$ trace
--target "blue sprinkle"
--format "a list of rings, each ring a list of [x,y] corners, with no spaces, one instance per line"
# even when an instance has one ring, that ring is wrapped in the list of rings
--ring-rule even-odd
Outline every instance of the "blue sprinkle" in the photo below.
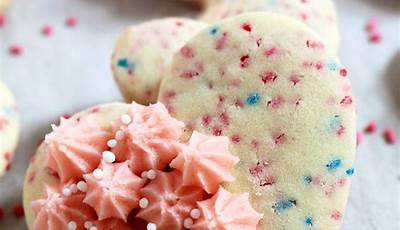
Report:
[[[278,201],[278,202],[274,204],[272,208],[273,208],[275,213],[280,213],[284,211],[295,207],[297,203],[296,200],[290,199],[286,199],[284,200]]]
[[[337,71],[338,70],[338,66],[337,63],[332,61],[333,62],[328,63],[328,66],[329,70],[333,71]]]
[[[258,93],[253,93],[251,94],[247,97],[246,102],[249,105],[254,105],[258,103],[260,101],[261,97]]]
[[[327,169],[330,171],[334,171],[340,167],[341,167],[342,163],[340,159],[337,159],[333,160],[326,165]]]
[[[129,60],[126,58],[122,58],[118,60],[117,65],[122,68],[129,69],[130,69],[134,68],[134,64],[129,63]]]
[[[304,221],[305,225],[309,226],[313,226],[313,222],[314,222],[313,218],[309,216],[307,216]]]
[[[309,185],[312,181],[312,177],[310,176],[304,176],[303,181],[304,179],[305,184]]]
[[[348,176],[352,176],[354,173],[354,168],[350,168],[346,170],[346,173]]]
[[[329,122],[329,126],[330,130],[335,131],[342,125],[342,119],[337,115],[333,117]]]
[[[210,33],[212,35],[218,34],[217,33],[219,30],[220,29],[216,26],[215,26],[211,28]]]

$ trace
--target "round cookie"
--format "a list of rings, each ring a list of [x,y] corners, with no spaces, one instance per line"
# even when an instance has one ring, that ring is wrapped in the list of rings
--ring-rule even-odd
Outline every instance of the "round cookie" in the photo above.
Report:
[[[112,70],[116,81],[126,101],[130,102],[135,101],[142,104],[156,103],[160,82],[163,76],[165,75],[173,55],[177,51],[184,45],[186,41],[207,25],[190,19],[180,18],[167,18],[165,19],[159,19],[143,23],[139,25],[131,27],[121,34],[117,40],[112,59]]]
[[[331,47],[333,51],[337,52],[339,44],[339,33],[338,29],[336,8],[332,0],[308,0],[304,1],[298,0],[234,0],[236,1],[228,0],[221,0],[219,3],[210,5],[201,17],[202,20],[211,23],[227,17],[246,12],[258,12],[263,11],[285,15],[298,20],[304,23],[319,34],[320,34],[327,44]]]
[[[13,96],[6,86],[0,81],[0,177],[3,175],[10,165],[11,161],[13,157],[14,153],[13,153],[16,147],[18,139],[19,124],[15,101]]]
[[[53,171],[48,168],[44,167],[44,162],[46,162],[46,149],[45,144],[42,143],[39,147],[35,155],[32,159],[26,174],[23,193],[23,201],[26,221],[29,229],[33,229],[33,226],[35,215],[31,207],[31,202],[42,197],[44,184],[50,185],[50,186],[59,184],[59,178],[55,175]],[[121,103],[113,103],[99,106],[93,107],[75,115],[70,119],[84,118],[91,114],[95,114],[96,122],[105,130],[111,130],[111,121],[115,120],[129,109],[129,105]]]
[[[260,229],[276,230],[285,229],[313,229],[336,230],[340,229],[349,191],[356,145],[355,110],[347,71],[341,64],[336,56],[331,54],[318,35],[300,22],[278,14],[258,13],[247,13],[224,20],[204,30],[193,38],[174,56],[170,74],[164,78],[160,90],[159,101],[165,104],[173,116],[187,125],[187,130],[195,130],[208,134],[230,136],[232,144],[232,150],[241,160],[234,174],[237,180],[224,186],[230,191],[236,193],[250,190],[252,203],[258,212],[265,213]],[[192,56],[183,55],[189,51]]]

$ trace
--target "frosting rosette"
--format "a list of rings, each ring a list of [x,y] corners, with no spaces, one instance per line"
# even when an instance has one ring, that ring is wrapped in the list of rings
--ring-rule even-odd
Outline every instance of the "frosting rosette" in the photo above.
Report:
[[[183,176],[183,185],[188,186],[197,186],[203,188],[208,193],[214,194],[218,189],[221,183],[235,180],[231,173],[234,166],[239,162],[239,158],[231,154],[229,150],[229,139],[226,137],[222,137],[208,136],[195,131],[194,131],[191,137],[188,145],[182,145],[182,152],[171,162],[170,166],[182,172]]]
[[[201,188],[183,186],[180,171],[165,172],[157,171],[157,177],[141,190],[142,197],[148,200],[148,206],[140,210],[137,216],[138,217],[156,225],[158,229],[166,229],[175,230],[184,229],[184,220],[190,215],[190,211],[196,207],[196,201],[203,200],[204,192]]]
[[[249,202],[249,197],[248,193],[237,195],[231,193],[220,187],[217,193],[210,199],[203,201],[197,202],[202,214],[192,227],[193,230],[207,230],[211,229],[216,230],[255,230],[260,220],[262,219],[263,215],[255,211],[251,206]]]
[[[62,182],[68,181],[71,179],[78,180],[82,178],[82,175],[90,172],[97,167],[100,161],[102,152],[107,148],[106,141],[110,138],[110,134],[102,129],[94,120],[94,116],[88,116],[81,119],[67,119],[61,118],[59,127],[53,126],[53,132],[45,136],[45,143],[47,147],[47,158],[46,165],[58,174]]]
[[[36,217],[33,225],[33,229],[38,230],[70,230],[68,226],[74,225],[78,229],[84,229],[84,222],[90,220],[96,219],[96,214],[92,208],[82,202],[85,195],[82,193],[78,193],[66,195],[62,194],[62,190],[52,186],[44,185],[45,190],[43,198],[32,202],[31,206],[36,215]]]
[[[109,218],[104,220],[99,221],[95,221],[92,225],[92,223],[88,223],[87,226],[95,226],[97,229],[98,230],[134,230],[134,228],[130,227],[128,224],[123,221],[119,219],[113,218]]]
[[[139,189],[144,185],[145,181],[141,178],[132,173],[128,166],[128,162],[110,164],[102,162],[99,171],[84,175],[87,185],[87,192],[83,202],[89,205],[95,209],[100,221],[107,218],[117,218],[126,222],[129,212],[138,206],[139,194]]]
[[[113,128],[115,134],[116,146],[112,150],[116,155],[118,161],[130,160],[130,169],[135,173],[138,174],[146,170],[153,169],[158,169],[163,170],[178,153],[178,145],[180,136],[182,135],[183,123],[171,117],[163,104],[159,103],[148,106],[144,106],[133,102],[128,113],[122,116],[120,120],[114,123]]]

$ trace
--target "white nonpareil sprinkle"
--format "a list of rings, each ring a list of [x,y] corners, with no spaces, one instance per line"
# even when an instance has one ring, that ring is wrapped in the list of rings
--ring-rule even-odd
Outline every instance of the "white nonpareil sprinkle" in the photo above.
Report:
[[[86,182],[82,181],[81,181],[77,183],[77,188],[82,192],[86,192],[87,190],[87,186]]]
[[[116,147],[117,143],[118,142],[114,139],[110,139],[112,140],[107,141],[107,146],[111,148],[112,148]]]
[[[109,151],[104,151],[102,154],[102,158],[105,162],[109,163],[113,163],[115,161],[116,157],[114,153]]]
[[[147,179],[147,171],[143,171],[141,174],[141,178],[146,179]]]
[[[127,125],[132,122],[132,121],[131,117],[127,114],[125,114],[121,116],[121,122],[126,125]]]
[[[148,171],[147,172],[147,178],[151,180],[154,180],[156,178],[157,174],[158,173],[154,170],[152,169]]]
[[[93,226],[92,227],[91,226],[89,230],[97,230],[97,227]]]
[[[100,169],[95,169],[92,174],[95,179],[100,180],[103,178],[104,174],[104,172]]]
[[[190,218],[186,218],[184,221],[184,227],[187,229],[191,229],[193,225],[193,220]]]
[[[73,183],[73,184],[70,185],[69,188],[70,189],[72,193],[76,193],[78,190],[77,185]]]
[[[90,229],[93,225],[93,223],[89,221],[85,221],[84,226],[86,229]]]
[[[145,209],[143,208],[147,208],[149,204],[149,202],[147,198],[143,198],[139,200],[139,207]]]
[[[157,228],[155,224],[153,223],[148,223],[147,228],[147,230],[157,230]]]
[[[190,213],[190,215],[193,219],[197,219],[200,218],[201,214],[200,210],[198,209],[192,209]]]
[[[72,193],[71,189],[67,188],[64,188],[62,192],[64,196],[68,197],[72,195]]]
[[[124,132],[122,130],[118,130],[115,135],[115,139],[118,140],[122,140],[124,137]]]
[[[67,224],[68,230],[76,230],[77,228],[77,223],[73,221],[71,221]]]

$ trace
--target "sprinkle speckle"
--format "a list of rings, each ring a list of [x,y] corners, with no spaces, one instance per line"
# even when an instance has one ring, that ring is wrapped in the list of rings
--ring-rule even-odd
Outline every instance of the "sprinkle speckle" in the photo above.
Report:
[[[304,221],[305,225],[309,226],[313,226],[313,218],[309,216],[307,216]]]
[[[292,199],[283,199],[285,200],[281,200],[274,204],[273,207],[275,213],[281,213],[281,212],[295,207],[297,203],[297,201]]]
[[[330,171],[334,171],[340,167],[341,167],[342,163],[343,162],[339,159],[337,159],[330,161],[326,166],[326,168]]]
[[[352,176],[354,173],[354,168],[350,168],[346,170],[346,173],[348,176]]]
[[[261,96],[257,93],[253,93],[249,95],[246,100],[246,104],[252,106],[250,105],[254,105],[258,104],[261,98]]]

